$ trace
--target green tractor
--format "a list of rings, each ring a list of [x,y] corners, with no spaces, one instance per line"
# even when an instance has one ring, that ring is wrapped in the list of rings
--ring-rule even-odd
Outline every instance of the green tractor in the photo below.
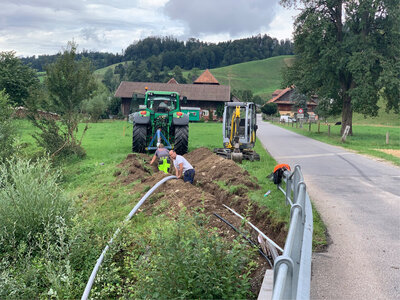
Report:
[[[132,152],[142,152],[156,150],[158,143],[163,143],[167,149],[173,149],[180,155],[187,153],[188,149],[188,134],[189,116],[181,112],[180,101],[180,97],[177,92],[155,91],[147,91],[145,95],[145,101],[144,105],[139,107],[140,111],[129,115],[129,119],[133,122],[133,133]]]

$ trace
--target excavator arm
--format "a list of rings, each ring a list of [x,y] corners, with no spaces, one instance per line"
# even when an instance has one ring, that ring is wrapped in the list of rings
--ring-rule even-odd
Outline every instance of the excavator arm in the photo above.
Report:
[[[229,142],[227,146],[227,148],[231,149],[234,148],[234,139],[236,135],[237,137],[238,124],[240,120],[240,106],[236,106],[234,113],[232,115],[231,122],[231,126]]]

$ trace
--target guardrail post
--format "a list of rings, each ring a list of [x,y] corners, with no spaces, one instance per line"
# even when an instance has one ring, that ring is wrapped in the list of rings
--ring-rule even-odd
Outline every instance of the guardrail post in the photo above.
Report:
[[[287,172],[283,173],[286,180],[286,190],[280,187],[278,187],[284,194],[286,199],[286,203],[290,202],[291,206],[289,231],[286,240],[283,254],[275,260],[273,285],[272,292],[272,300],[285,299],[308,300],[310,296],[311,266],[312,243],[313,221],[311,202],[308,196],[300,166],[296,165],[292,173]],[[290,199],[293,192],[293,199]]]
[[[291,299],[293,295],[292,296],[293,275],[294,265],[293,261],[290,257],[284,256],[280,256],[275,260],[274,269],[274,283],[272,299]]]
[[[295,204],[297,204],[301,207],[302,211],[302,222],[304,225],[305,221],[305,207],[306,189],[306,184],[302,181],[297,184],[297,194],[298,196],[296,200],[295,199]]]
[[[288,176],[286,182],[286,192],[285,197],[286,201],[286,205],[291,204],[292,204],[291,196],[292,188],[292,180],[291,176]]]

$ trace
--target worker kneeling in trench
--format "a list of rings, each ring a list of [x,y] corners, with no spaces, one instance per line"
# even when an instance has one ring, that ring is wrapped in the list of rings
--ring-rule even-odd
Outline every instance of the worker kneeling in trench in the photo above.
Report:
[[[153,164],[156,159],[158,159],[158,169],[168,174],[169,173],[170,165],[170,158],[169,151],[167,148],[166,149],[162,143],[159,143],[157,146],[158,148],[155,153],[150,163],[151,164]]]
[[[195,171],[193,167],[183,156],[179,155],[177,155],[175,151],[171,150],[170,152],[169,150],[169,155],[173,161],[176,172],[176,176],[178,179],[183,177],[184,182],[189,182],[193,184],[195,173]]]

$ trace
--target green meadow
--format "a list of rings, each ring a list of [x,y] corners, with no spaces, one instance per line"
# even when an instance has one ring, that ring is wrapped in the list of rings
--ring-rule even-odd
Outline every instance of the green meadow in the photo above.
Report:
[[[172,220],[162,213],[163,205],[169,205],[161,201],[160,207],[155,207],[151,215],[139,211],[129,223],[122,222],[136,203],[152,187],[146,186],[138,188],[140,180],[125,184],[117,180],[115,174],[122,171],[118,166],[131,152],[132,124],[116,120],[90,123],[82,142],[87,154],[82,160],[74,156],[54,163],[53,168],[61,170],[58,185],[64,190],[74,215],[66,224],[61,218],[57,224],[48,224],[44,232],[35,234],[33,245],[22,242],[13,236],[0,242],[7,245],[8,252],[0,253],[0,298],[39,298],[58,298],[75,299],[81,296],[87,281],[99,255],[117,228],[121,228],[121,232],[108,252],[97,276],[90,296],[94,298],[107,299],[123,297],[152,298],[162,294],[171,296],[193,297],[249,299],[256,296],[250,292],[251,271],[256,267],[255,251],[240,238],[228,240],[222,238],[215,232],[208,232],[201,225],[210,220],[201,209],[190,217],[183,213]],[[272,171],[276,163],[257,141],[255,150],[260,154],[260,162],[244,161],[241,167],[248,171],[249,175],[256,177],[261,188],[248,194],[250,199],[266,209],[272,227],[287,228],[291,208],[286,206],[284,196],[267,177]],[[212,148],[221,147],[222,123],[191,123],[189,131],[189,151],[202,147]],[[19,133],[17,145],[19,156],[31,158],[33,162],[39,159],[41,152],[31,135],[36,131],[27,120],[14,120]],[[326,245],[325,228],[316,211],[314,211],[314,249],[321,249]],[[40,183],[25,195],[25,202],[28,206],[41,200],[47,201],[49,192],[42,192]],[[36,175],[35,166],[28,171],[15,170],[16,176],[27,177],[29,183]],[[193,288],[177,290],[177,286],[188,287],[188,280]],[[35,202],[29,201],[31,193],[37,196]],[[4,189],[13,190],[13,184],[7,184]],[[82,134],[85,124],[81,124],[78,132]],[[192,266],[196,266],[196,274],[191,274]],[[201,274],[202,280],[195,280],[197,273]],[[48,189],[58,184],[53,180]],[[230,185],[229,190],[242,187]],[[168,269],[159,269],[168,264]],[[268,197],[263,195],[270,190]],[[171,282],[171,277],[178,281]]]
[[[277,57],[237,64],[210,70],[220,83],[226,85],[230,85],[232,89],[241,90],[251,90],[254,95],[258,95],[264,99],[268,100],[268,99],[276,89],[280,88],[282,77],[282,68],[291,63],[295,56],[277,56]]]
[[[89,128],[84,137],[82,145],[88,153],[84,159],[70,159],[62,163],[64,178],[64,187],[74,196],[79,195],[88,189],[94,189],[90,194],[101,196],[104,192],[102,188],[105,184],[113,181],[117,165],[124,160],[131,151],[132,135],[132,124],[125,121],[105,121],[96,123],[89,123]],[[260,154],[261,160],[257,162],[244,161],[241,166],[258,179],[261,189],[250,195],[251,199],[267,207],[276,224],[283,222],[287,223],[289,219],[289,207],[285,206],[283,194],[276,191],[276,187],[267,178],[277,163],[257,141],[255,150]],[[222,147],[222,123],[208,122],[210,123],[190,123],[189,134],[189,152],[202,146],[211,149]],[[31,134],[35,131],[27,120],[17,120],[20,131],[20,139],[25,148],[25,152],[38,152]],[[314,221],[321,230],[316,231],[314,246],[325,244],[324,227],[318,216]],[[123,214],[129,212],[128,205],[115,220],[121,219]],[[263,197],[264,193],[269,190],[274,192],[267,198]],[[85,125],[81,123],[80,133]],[[95,213],[102,217],[103,213]],[[107,214],[107,208],[104,213]]]

